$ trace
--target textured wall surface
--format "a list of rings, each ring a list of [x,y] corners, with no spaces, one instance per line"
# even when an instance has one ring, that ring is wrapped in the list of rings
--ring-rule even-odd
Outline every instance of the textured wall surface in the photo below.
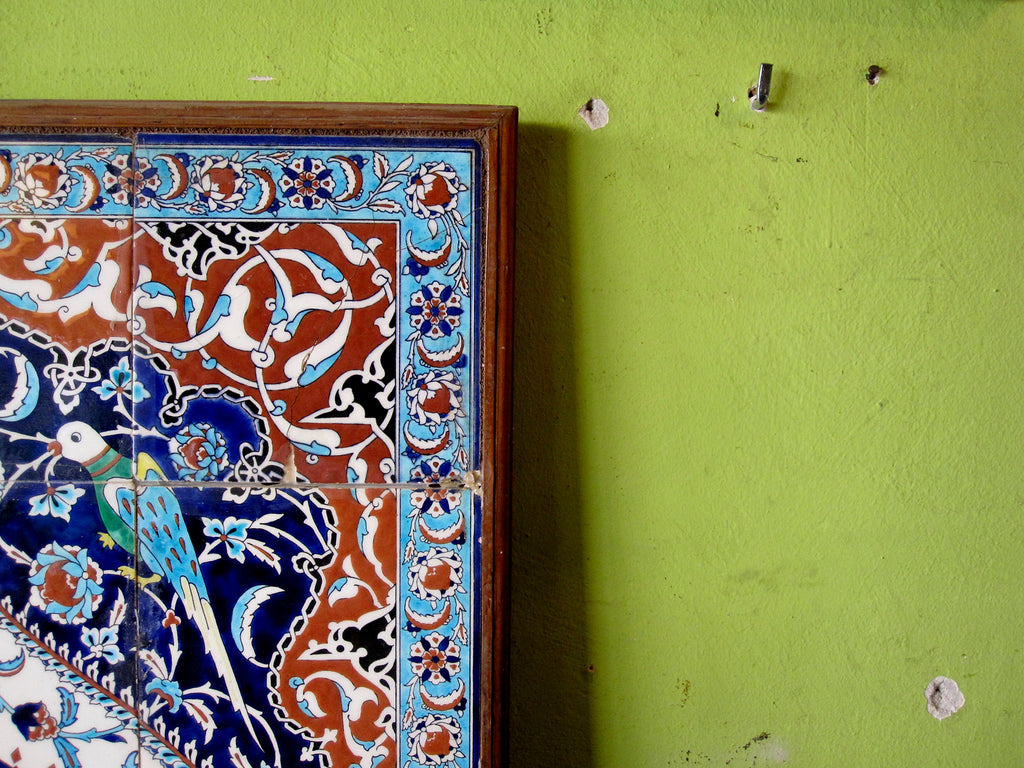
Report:
[[[517,104],[521,109],[516,367],[514,628],[512,766],[531,766],[1010,766],[1024,760],[1024,314],[1024,130],[1024,2],[993,0],[840,0],[641,2],[241,2],[4,0],[0,97],[463,102]],[[939,674],[958,681],[965,708],[941,723],[928,714],[923,690]],[[762,60],[776,65],[770,110],[753,114],[745,96]],[[593,96],[609,104],[610,123],[592,132],[575,112]],[[874,88],[863,77],[871,63],[887,70]]]

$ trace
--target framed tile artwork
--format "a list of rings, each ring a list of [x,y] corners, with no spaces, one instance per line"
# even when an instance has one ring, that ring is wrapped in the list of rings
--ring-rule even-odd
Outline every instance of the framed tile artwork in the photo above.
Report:
[[[516,122],[515,108],[381,105],[129,102],[2,102],[0,138],[0,766],[19,768],[387,768],[499,766],[504,754],[507,621],[511,272]]]

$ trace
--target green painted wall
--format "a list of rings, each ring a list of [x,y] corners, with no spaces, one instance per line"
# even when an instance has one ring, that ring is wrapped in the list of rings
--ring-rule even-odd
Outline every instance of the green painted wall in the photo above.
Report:
[[[1,30],[0,97],[330,100],[510,103],[521,107],[516,335],[515,554],[512,765],[614,768],[637,766],[1013,766],[1024,760],[1024,268],[1024,130],[1024,2],[987,0],[841,0],[641,2],[241,2],[5,0]],[[939,673],[957,679],[968,700],[963,711],[940,723],[927,714],[922,690]],[[744,96],[762,60],[777,67],[770,111],[755,115]],[[592,96],[608,102],[612,122],[592,133],[575,113]],[[863,78],[870,63],[888,70],[874,89]]]

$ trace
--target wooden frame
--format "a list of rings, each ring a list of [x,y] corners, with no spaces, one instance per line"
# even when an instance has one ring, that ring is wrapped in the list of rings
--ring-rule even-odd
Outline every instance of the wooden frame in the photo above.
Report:
[[[234,728],[243,742],[248,729],[253,745],[306,732],[315,758],[323,765],[504,765],[507,712],[512,251],[516,149],[516,108],[491,106],[382,105],[384,104],[4,101],[0,117],[0,218],[11,231],[33,230],[30,221],[49,221],[51,227],[73,230],[101,216],[107,225],[121,214],[134,230],[123,256],[133,264],[130,285],[112,289],[114,307],[122,300],[137,327],[141,315],[151,329],[185,316],[192,304],[182,304],[212,272],[217,250],[178,262],[181,290],[153,275],[143,284],[139,266],[159,275],[160,263],[148,261],[142,241],[158,243],[149,250],[184,248],[154,235],[177,227],[216,229],[259,225],[271,229],[286,221],[265,242],[278,244],[254,247],[279,259],[266,307],[283,315],[286,300],[298,300],[307,294],[283,290],[282,267],[302,260],[293,232],[312,226],[346,233],[338,238],[352,264],[389,250],[392,266],[378,269],[391,275],[393,298],[384,315],[394,317],[394,424],[362,442],[386,447],[393,437],[393,451],[382,459],[363,459],[344,439],[337,447],[304,440],[307,422],[287,421],[297,407],[268,395],[269,386],[253,387],[245,403],[258,427],[269,433],[267,466],[284,467],[270,484],[283,489],[328,499],[342,540],[359,539],[349,554],[357,556],[370,533],[387,527],[370,510],[393,505],[399,548],[393,590],[378,585],[374,599],[391,601],[394,643],[393,739],[375,736],[346,709],[339,727],[350,746],[341,749],[311,725],[332,720],[323,714],[330,698],[311,667],[308,678],[285,679],[288,652],[309,639],[293,628],[327,625],[328,613],[315,614],[323,602],[342,609],[359,589],[338,585],[360,581],[349,571],[308,600],[301,620],[272,648],[275,661],[250,658],[283,679],[267,693],[272,705],[235,705],[236,725],[218,721],[218,727]],[[11,356],[31,360],[29,340],[52,355],[72,352],[76,343],[90,354],[101,370],[112,350],[130,354],[146,395],[171,381],[163,401],[169,414],[175,388],[213,391],[214,384],[187,381],[178,359],[202,361],[219,388],[241,402],[237,386],[223,385],[232,375],[236,380],[262,382],[260,375],[222,370],[213,346],[198,348],[201,335],[229,316],[209,309],[217,294],[208,294],[202,316],[190,339],[125,338],[118,321],[95,319],[95,307],[72,310],[83,312],[80,325],[44,316],[43,302],[11,303],[10,297],[21,293],[21,272],[0,269],[0,339]],[[197,476],[174,445],[176,429],[180,445],[188,421],[173,423],[163,410],[161,423],[142,425],[138,403],[131,412],[132,419],[109,432],[131,432],[137,504],[149,493],[185,507],[186,496],[219,489],[270,498],[267,476],[249,485],[229,473],[230,444],[221,476]],[[133,696],[119,696],[113,685],[103,689],[108,698],[138,716],[139,749],[159,759],[159,748],[175,754],[166,763],[198,764],[204,756],[203,731],[176,683],[148,669],[139,655]],[[225,518],[204,518],[208,532],[221,530],[221,540],[200,538],[198,521],[189,529],[206,580],[220,579],[221,570],[250,555],[240,538],[241,549],[218,556],[216,546],[230,547]],[[152,566],[146,545],[140,537],[136,543],[140,579],[121,590],[137,589],[137,600],[158,591],[182,620],[193,611],[173,589],[174,572]],[[36,469],[15,438],[0,442],[3,469],[27,482]],[[51,465],[68,473],[67,488],[99,483],[105,477],[57,457]],[[0,564],[8,592],[42,589],[27,582],[22,563]],[[146,475],[146,439],[159,436],[169,447],[168,460]],[[326,278],[336,272],[314,253],[318,280],[354,293],[357,277]],[[310,395],[326,378],[309,368],[291,380],[297,398]],[[221,627],[230,657],[259,645],[233,625],[230,633]],[[343,529],[345,495],[362,503],[359,533]],[[30,633],[30,614],[1,610],[5,631]],[[54,417],[50,432],[60,436],[63,418],[90,423],[84,403]],[[37,279],[49,281],[52,297],[71,287],[55,275],[73,266],[62,263]],[[0,497],[0,539],[13,519],[15,499]],[[337,674],[341,699],[350,703],[366,692]],[[222,289],[238,306],[240,296],[256,295],[259,283],[240,291],[242,278]],[[231,715],[225,697],[199,701],[214,717]],[[250,621],[262,609],[236,601],[234,615]],[[245,595],[273,603],[274,587],[258,579],[254,585],[267,591]],[[287,731],[252,722],[278,714]],[[40,646],[67,669],[78,668],[57,650]],[[12,713],[18,704],[0,682],[0,710],[6,700]],[[246,328],[258,311],[256,304],[235,319]],[[107,615],[108,593],[97,597],[94,615]],[[205,663],[214,655],[209,642],[194,655]],[[459,518],[466,520],[467,532],[449,540]],[[175,404],[180,411],[206,399],[206,394]],[[289,328],[299,329],[308,308],[290,318]],[[320,337],[306,350],[306,362],[320,352]],[[232,764],[224,751],[212,755],[216,766]],[[164,578],[148,587],[142,574],[148,564],[153,577]],[[272,327],[290,342],[283,318]],[[168,721],[158,727],[147,712],[159,712]],[[246,697],[257,687],[250,679],[241,680]],[[50,488],[57,481],[48,476],[34,479]],[[79,493],[74,509],[89,514]],[[282,700],[293,694],[302,713]],[[309,463],[296,466],[296,446]],[[438,412],[438,391],[450,411]],[[63,457],[74,458],[73,446],[63,445]],[[356,307],[358,296],[334,304]],[[223,585],[238,577],[224,569]],[[334,423],[324,418],[319,435]],[[116,213],[124,202],[131,213]]]

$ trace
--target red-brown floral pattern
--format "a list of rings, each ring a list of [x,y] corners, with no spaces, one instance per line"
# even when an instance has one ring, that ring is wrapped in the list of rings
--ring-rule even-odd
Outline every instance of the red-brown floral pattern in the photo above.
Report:
[[[40,153],[29,153],[19,159],[14,170],[13,185],[18,191],[20,199],[26,204],[37,208],[56,209],[67,201],[72,185],[72,180],[64,160],[54,154]]]
[[[418,170],[410,175],[408,184],[405,189],[406,198],[410,211],[419,218],[428,219],[437,218],[454,209],[458,204],[458,193],[467,190],[467,186],[460,181],[454,168],[449,164],[442,162],[431,162],[420,166]]]
[[[461,410],[462,391],[460,382],[453,371],[430,371],[416,378],[407,393],[410,415],[417,423],[427,426],[437,426],[444,422],[453,420],[457,416],[462,415]]]
[[[204,156],[194,171],[191,186],[196,192],[200,201],[212,211],[225,210],[232,210],[238,207],[244,199],[248,186],[245,178],[242,164],[233,159],[214,155]]]
[[[88,556],[88,551],[77,546],[64,547],[54,542],[39,552],[30,568],[28,581],[31,585],[30,603],[45,611],[62,623],[80,624],[93,617],[93,611],[99,607],[102,594],[101,580],[102,574],[100,567]]]
[[[444,548],[432,547],[426,552],[420,552],[409,567],[408,578],[411,591],[418,598],[435,602],[452,596],[464,590],[462,586],[463,576],[463,564],[461,558],[455,551]]]
[[[436,715],[429,715],[416,721],[412,728],[408,737],[410,756],[414,761],[426,766],[435,766],[451,762],[462,756],[459,751],[462,735],[458,722],[452,717]]]

